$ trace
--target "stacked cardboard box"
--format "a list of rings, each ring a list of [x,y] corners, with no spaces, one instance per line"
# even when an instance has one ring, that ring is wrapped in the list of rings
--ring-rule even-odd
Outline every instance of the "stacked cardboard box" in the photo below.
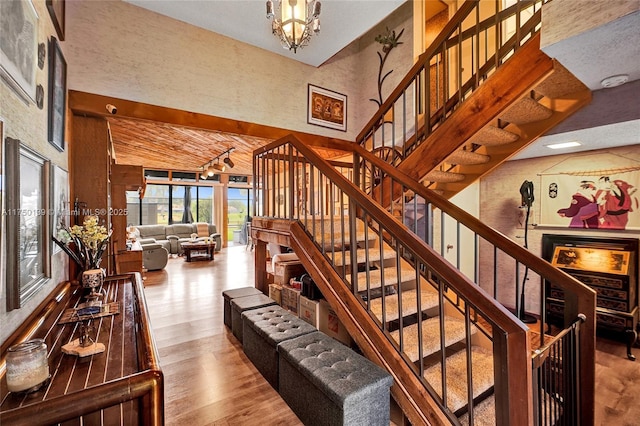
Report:
[[[282,305],[282,286],[278,284],[269,284],[269,297],[274,300],[280,305]]]
[[[290,311],[296,315],[298,315],[299,311],[299,302],[301,289],[295,288],[288,285],[283,285],[281,290],[282,300],[281,306],[286,309]]]
[[[274,264],[274,282],[283,285],[288,284],[291,278],[296,278],[302,276],[306,272],[302,263],[298,260],[293,260],[289,261],[276,261]]]

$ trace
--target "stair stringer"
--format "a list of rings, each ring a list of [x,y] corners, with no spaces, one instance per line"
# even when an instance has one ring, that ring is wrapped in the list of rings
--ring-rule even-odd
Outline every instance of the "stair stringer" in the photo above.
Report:
[[[407,364],[373,320],[364,310],[360,302],[344,284],[342,279],[308,236],[300,223],[292,223],[290,230],[290,238],[291,246],[298,256],[303,265],[350,334],[366,357],[386,370],[393,376],[394,382],[391,391],[396,401],[411,423],[415,425],[451,425],[450,421]]]
[[[564,71],[561,65],[540,50],[540,35],[537,34],[519,50],[467,99],[413,151],[397,166],[398,170],[419,181],[442,164],[455,152],[465,147],[469,140],[486,126],[498,122],[501,115],[518,101],[530,95],[532,91],[555,73]],[[441,193],[448,198],[491,171],[539,137],[547,130],[553,127],[590,102],[592,93],[585,86],[582,90],[565,99],[550,100],[553,114],[543,122],[519,126],[509,125],[507,130],[517,134],[520,138],[517,142],[489,149],[487,154],[496,156],[486,163],[465,168],[456,167],[462,172],[468,174],[463,181],[448,185],[451,189],[443,187]],[[384,206],[390,205],[389,192],[379,202]],[[394,189],[393,198],[398,199],[401,194]],[[417,135],[424,134],[424,130],[420,130]],[[382,185],[388,185],[386,177]]]

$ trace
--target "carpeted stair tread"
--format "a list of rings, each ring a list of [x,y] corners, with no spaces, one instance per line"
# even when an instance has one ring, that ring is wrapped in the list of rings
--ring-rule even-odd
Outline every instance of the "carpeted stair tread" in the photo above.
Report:
[[[332,234],[330,228],[325,228],[324,233],[322,233],[320,229],[316,229],[314,236],[314,240],[320,245],[326,247],[337,247],[341,246],[343,242],[346,243],[351,243],[350,233],[345,227],[345,233],[342,235],[341,229],[336,227]],[[377,236],[373,230],[366,233],[363,231],[357,231],[355,238],[357,243],[363,243],[367,240],[371,243],[375,242]]]
[[[535,92],[551,99],[560,98],[570,94],[589,90],[582,82],[558,62],[554,62],[554,72],[535,88]]]
[[[495,426],[495,395],[491,395],[473,407],[474,408],[473,413],[474,415],[474,426]],[[466,413],[459,417],[460,424],[464,426],[469,425],[469,420],[468,413]],[[546,423],[550,425],[554,423]]]
[[[369,289],[381,288],[382,284],[382,278],[384,275],[384,286],[395,286],[398,282],[398,269],[394,266],[390,266],[369,271]],[[407,263],[403,262],[400,269],[400,283],[415,282],[416,274],[415,269]],[[358,292],[367,291],[367,271],[357,273]],[[346,280],[351,284],[351,276],[349,275]]]
[[[422,333],[423,337],[422,352],[422,356],[425,357],[440,350],[440,317],[433,317],[422,322]],[[418,334],[418,323],[402,328],[403,333],[404,353],[408,356],[411,361],[415,362],[419,360]],[[445,344],[447,347],[465,338],[465,322],[460,319],[449,317],[445,317]],[[399,344],[400,340],[400,329],[391,333],[391,337]],[[472,325],[470,333],[475,334],[478,330]]]
[[[368,251],[360,248],[356,250],[356,263],[361,264],[368,260],[370,262],[377,262],[382,259],[386,260],[395,259],[396,255],[395,250],[385,245],[383,249],[382,257],[380,251],[377,247],[375,249],[371,248]],[[336,266],[351,265],[351,250],[345,250],[344,254],[342,250],[336,250],[335,252],[327,251],[325,254],[330,261],[332,260],[332,256],[334,256],[334,265]],[[348,273],[351,272],[349,267]]]
[[[468,139],[470,143],[486,146],[492,146],[505,145],[514,142],[520,138],[517,134],[504,130],[494,126],[486,126],[477,133],[472,138]]]
[[[490,161],[490,156],[470,151],[462,150],[458,150],[453,153],[447,157],[446,162],[451,164],[462,165],[473,165],[484,164]]]
[[[467,405],[468,400],[467,389],[467,357],[466,350],[462,350],[446,358],[447,388],[447,403],[450,410],[454,412]],[[491,388],[494,384],[493,361],[492,351],[479,346],[471,346],[473,381],[473,392],[474,398]],[[437,363],[426,370],[424,374],[425,379],[430,383],[435,391],[441,396],[442,388],[441,364]]]
[[[412,315],[418,312],[417,301],[417,289],[405,290],[400,293],[387,296],[384,299],[384,307],[386,314],[384,320],[388,322],[399,319],[398,299],[401,295],[402,303],[403,316],[407,316]],[[420,300],[421,304],[420,309],[424,311],[438,306],[438,295],[435,291],[422,290]],[[370,306],[370,311],[381,321],[383,321],[382,313],[383,309],[382,298],[372,299]]]
[[[423,179],[425,181],[440,183],[448,183],[459,182],[465,179],[465,175],[463,174],[438,170],[433,170],[427,174]]]
[[[520,125],[539,121],[552,117],[553,111],[549,109],[532,99],[525,97],[514,103],[508,110],[501,114],[500,119],[516,125]]]

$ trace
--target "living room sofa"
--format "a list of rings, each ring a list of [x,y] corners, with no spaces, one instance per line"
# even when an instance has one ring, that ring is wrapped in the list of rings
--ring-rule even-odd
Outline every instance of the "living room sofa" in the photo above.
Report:
[[[181,242],[192,241],[191,234],[198,234],[197,240],[202,240],[206,238],[212,239],[216,244],[215,252],[221,251],[222,245],[221,234],[217,232],[216,225],[212,224],[198,223],[178,223],[170,225],[141,225],[135,226],[136,230],[134,231],[137,239],[143,247],[148,244],[158,244],[167,250],[168,254],[182,254]]]

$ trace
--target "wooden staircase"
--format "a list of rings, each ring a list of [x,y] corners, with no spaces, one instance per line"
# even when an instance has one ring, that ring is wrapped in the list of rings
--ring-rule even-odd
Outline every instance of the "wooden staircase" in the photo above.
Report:
[[[595,293],[446,200],[486,174],[588,102],[591,95],[584,85],[539,49],[540,0],[523,0],[491,17],[480,19],[479,1],[466,1],[433,43],[357,137],[357,144],[332,147],[347,152],[346,157],[327,163],[311,147],[314,143],[287,136],[254,152],[255,187],[261,194],[252,225],[252,237],[259,242],[275,242],[292,247],[365,356],[388,370],[395,380],[391,392],[411,424],[508,424],[512,425],[553,424],[561,417],[565,424],[592,424],[595,338]],[[564,310],[565,330],[548,340],[544,334],[532,352],[530,330],[498,302],[496,291],[489,295],[483,288],[498,288],[500,268],[518,269],[523,267],[564,289],[574,302]],[[475,274],[466,275],[446,260],[433,243],[434,227],[443,227],[450,218],[459,231],[462,226],[471,233],[469,248],[474,259],[480,259],[480,249],[493,254],[491,274],[476,268]],[[463,80],[462,53],[468,40],[491,39],[482,33],[500,32],[505,20],[519,15],[529,7],[534,13],[509,39],[496,41],[497,49],[482,62],[474,61]],[[552,371],[563,377],[580,377],[580,387],[570,389],[551,389],[535,377]],[[265,243],[256,243],[256,269],[259,286]],[[406,220],[419,209],[424,213],[425,236],[417,231],[416,221]],[[437,76],[444,69],[459,77],[454,88]],[[563,349],[561,370],[550,351],[560,343]],[[442,215],[439,223],[433,224],[436,210]],[[520,286],[517,272],[514,282],[501,284]],[[548,407],[561,416],[547,416]],[[565,336],[579,336],[565,342]],[[503,2],[495,1],[497,11]]]
[[[468,390],[466,380],[459,379],[467,376],[468,356],[473,367],[472,387],[475,411],[479,413],[475,418],[482,418],[482,424],[495,424],[495,412],[493,401],[493,366],[492,343],[480,325],[472,324],[467,332],[464,318],[454,301],[456,295],[450,290],[441,301],[437,289],[438,284],[425,279],[408,261],[402,259],[396,264],[396,259],[400,257],[395,249],[385,242],[379,242],[374,229],[364,230],[366,224],[357,219],[356,257],[350,256],[352,247],[348,244],[341,245],[333,244],[331,252],[325,252],[337,269],[346,271],[345,279],[362,304],[367,306],[375,320],[381,324],[404,357],[413,363],[440,398],[446,388],[446,404],[453,415],[458,417],[461,422],[468,421]],[[332,242],[351,241],[341,235],[342,220],[335,220],[334,226],[330,226],[325,218],[321,227],[320,220],[306,223],[307,229],[333,228]],[[447,385],[442,387],[442,365],[445,365]],[[357,271],[354,279],[352,275],[353,270]],[[355,263],[351,262],[352,258],[357,259]]]

